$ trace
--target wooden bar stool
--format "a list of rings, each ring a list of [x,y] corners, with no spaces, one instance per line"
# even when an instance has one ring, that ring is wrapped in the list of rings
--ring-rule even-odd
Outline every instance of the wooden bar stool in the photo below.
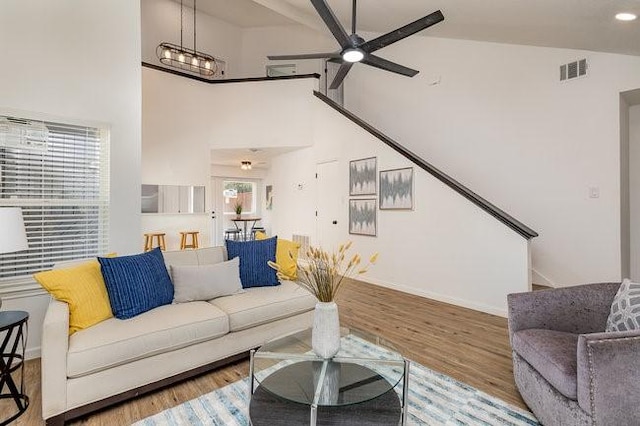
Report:
[[[199,248],[198,235],[199,237],[199,231],[181,231],[180,234],[181,235],[180,250],[184,250],[188,248],[197,249]],[[190,236],[191,242],[187,244],[187,237]]]
[[[166,252],[165,233],[144,233],[145,240],[144,247],[144,251],[151,251],[154,247],[154,238],[157,246],[162,250]]]

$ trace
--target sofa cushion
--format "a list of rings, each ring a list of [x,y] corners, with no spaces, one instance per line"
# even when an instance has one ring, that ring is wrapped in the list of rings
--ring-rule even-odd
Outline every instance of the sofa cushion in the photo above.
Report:
[[[315,306],[316,298],[307,291],[292,281],[283,281],[280,286],[272,287],[259,287],[247,289],[242,293],[215,299],[210,302],[229,315],[229,321],[230,331],[238,331],[276,320],[289,317],[312,310]]]
[[[164,262],[161,250],[156,248],[148,252],[135,255],[110,258],[98,258],[106,286],[113,314],[116,318],[127,319],[159,306],[171,303],[173,299],[173,286]]]
[[[242,285],[245,288],[268,286],[277,286],[279,283],[275,270],[270,267],[268,262],[276,262],[276,250],[277,238],[273,237],[265,240],[257,241],[241,241],[225,240],[229,259],[240,257],[240,274]]]
[[[517,353],[535,369],[555,388],[566,397],[575,400],[577,399],[577,350],[578,334],[542,329],[526,329],[514,333],[512,341],[513,350]]]
[[[219,263],[228,260],[226,250],[224,246],[218,246],[214,247],[209,247],[196,250],[195,251],[198,258],[198,265],[206,265]]]
[[[192,250],[184,250],[166,251],[162,253],[168,270],[172,266],[188,266],[207,265],[219,263],[226,260],[226,251],[224,247],[220,246],[209,247]]]
[[[211,265],[189,266],[183,266],[171,265],[171,275],[174,286],[174,303],[181,303],[195,301],[207,301],[218,297],[230,295],[237,293],[242,290],[239,271],[239,257],[232,260]]]
[[[127,320],[112,318],[104,321],[92,327],[80,331],[70,336],[67,363],[67,376],[72,377],[79,377],[144,358],[174,350],[219,337],[229,332],[228,317],[224,312],[207,302],[191,302],[182,304],[164,305]]]
[[[607,332],[617,331],[640,330],[640,284],[632,282],[628,279],[624,279],[617,292],[612,303],[609,316],[607,320],[606,329]]]

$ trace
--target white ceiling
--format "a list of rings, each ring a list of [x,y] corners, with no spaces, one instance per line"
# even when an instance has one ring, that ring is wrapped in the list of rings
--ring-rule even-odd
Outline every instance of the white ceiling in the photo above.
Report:
[[[615,14],[622,11],[629,11],[640,15],[640,0],[358,0],[358,31],[385,33],[439,9],[444,13],[445,21],[420,33],[431,36],[552,47],[570,48],[636,55],[640,56],[640,19],[630,22],[621,22],[614,19]],[[331,35],[322,24],[309,0],[200,0],[197,8],[239,26],[246,27],[286,24],[295,21],[315,27]],[[327,0],[347,30],[351,25],[351,0]]]
[[[201,0],[196,2],[197,10],[218,18],[235,25],[244,28],[271,26],[288,25],[296,23],[296,22],[274,11],[251,0]],[[193,7],[193,0],[185,0],[183,4]],[[179,3],[181,0],[174,0]]]
[[[261,169],[266,169],[270,167],[273,158],[283,154],[301,148],[297,147],[281,147],[277,148],[260,148],[216,149],[211,150],[211,164],[225,166],[240,167],[241,161],[252,161],[252,168]]]

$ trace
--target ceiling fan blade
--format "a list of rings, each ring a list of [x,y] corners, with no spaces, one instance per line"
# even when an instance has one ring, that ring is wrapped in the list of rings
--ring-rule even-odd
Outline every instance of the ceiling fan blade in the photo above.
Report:
[[[419,71],[409,68],[382,58],[375,55],[370,54],[365,56],[365,57],[361,62],[368,65],[384,70],[395,73],[411,77],[415,76]]]
[[[314,53],[306,54],[284,55],[269,55],[266,57],[270,60],[295,60],[312,59],[335,58],[342,58],[338,52],[332,52],[330,53]]]
[[[353,63],[349,62],[343,62],[337,72],[336,75],[329,88],[330,89],[334,90],[338,88],[342,83],[347,74],[353,65]]]
[[[444,16],[440,10],[439,10],[404,26],[367,42],[360,46],[361,49],[367,52],[373,52],[423,30],[444,20]]]
[[[344,49],[351,46],[351,41],[348,35],[333,12],[328,5],[325,0],[311,0],[311,2],[324,22],[340,45]]]

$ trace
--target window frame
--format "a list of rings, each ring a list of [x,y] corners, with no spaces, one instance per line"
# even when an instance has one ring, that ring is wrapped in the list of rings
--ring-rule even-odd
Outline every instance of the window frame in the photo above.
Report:
[[[99,171],[99,189],[97,198],[88,200],[81,198],[56,198],[52,197],[34,198],[0,198],[0,207],[19,207],[23,209],[23,216],[29,237],[28,215],[24,214],[26,208],[41,207],[42,211],[49,207],[94,207],[101,212],[97,215],[99,224],[94,228],[88,228],[87,233],[83,236],[86,240],[91,234],[95,235],[98,254],[107,253],[109,247],[110,207],[110,182],[111,154],[110,127],[107,123],[72,118],[5,108],[0,108],[0,115],[35,121],[42,121],[59,127],[95,129],[99,137],[99,146],[100,156],[98,165]],[[4,298],[13,296],[20,297],[42,294],[46,291],[33,279],[32,274],[0,279],[0,295]],[[84,259],[88,256],[72,256],[59,260],[54,257],[49,260],[43,260],[42,263],[56,263]],[[4,189],[0,180],[0,192]],[[46,249],[40,254],[44,253],[46,259]],[[47,270],[51,268],[44,268],[40,270]],[[30,255],[36,257],[37,253]],[[7,253],[7,257],[12,255]]]
[[[255,215],[258,213],[258,182],[252,179],[234,178],[222,178],[222,188],[224,192],[225,186],[227,182],[238,183],[247,183],[252,185],[252,205],[253,209],[251,211],[247,211],[243,210],[242,214]],[[224,210],[223,206],[223,216],[227,216],[236,215],[235,211],[228,212]],[[225,198],[223,194],[223,198]]]

